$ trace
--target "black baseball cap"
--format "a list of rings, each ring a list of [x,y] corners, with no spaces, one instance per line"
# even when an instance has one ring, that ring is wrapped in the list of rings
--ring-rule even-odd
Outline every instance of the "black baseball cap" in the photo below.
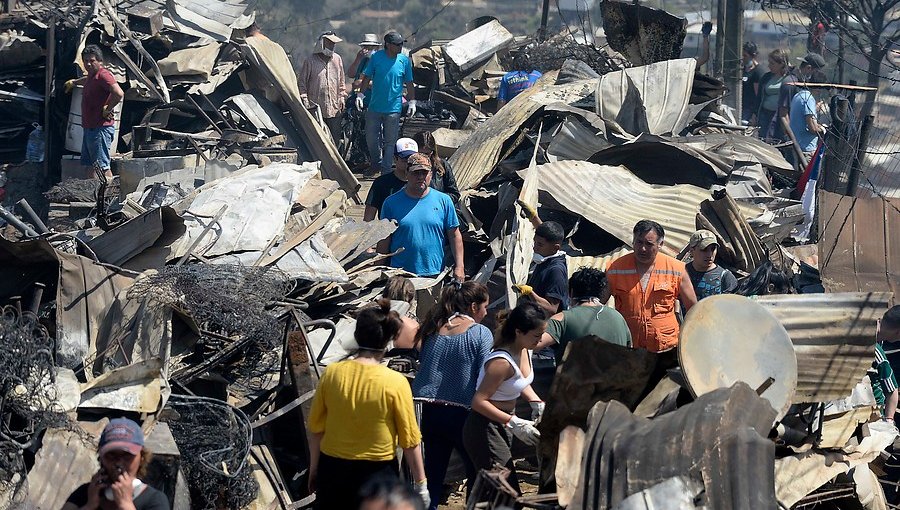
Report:
[[[799,59],[801,62],[811,66],[817,69],[824,68],[826,64],[824,59],[820,54],[810,52],[804,57]]]
[[[384,35],[384,40],[385,44],[391,44],[395,45],[402,46],[404,42],[404,38],[397,31],[391,31]]]

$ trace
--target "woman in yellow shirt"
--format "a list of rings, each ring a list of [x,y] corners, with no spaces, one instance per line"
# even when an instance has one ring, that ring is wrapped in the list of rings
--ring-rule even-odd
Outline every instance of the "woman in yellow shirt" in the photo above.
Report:
[[[350,509],[359,507],[359,491],[363,484],[375,477],[398,478],[398,465],[395,459],[395,451],[398,444],[403,450],[405,459],[414,479],[416,492],[428,503],[427,483],[420,450],[421,434],[416,422],[410,385],[404,376],[380,364],[388,343],[396,339],[403,325],[397,313],[390,310],[390,300],[381,300],[376,307],[364,309],[358,314],[355,337],[360,349],[355,357],[330,365],[319,381],[308,422],[310,454],[309,490],[316,493],[316,509]]]

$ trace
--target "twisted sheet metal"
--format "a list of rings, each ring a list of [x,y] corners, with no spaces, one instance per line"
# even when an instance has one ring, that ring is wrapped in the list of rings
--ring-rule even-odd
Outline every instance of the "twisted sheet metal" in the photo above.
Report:
[[[622,166],[604,166],[581,161],[560,161],[539,166],[539,189],[547,193],[565,210],[580,215],[630,246],[633,226],[641,219],[649,219],[659,222],[666,230],[665,242],[661,251],[675,257],[687,243],[691,234],[696,230],[696,217],[700,203],[710,197],[710,192],[700,187],[689,185],[660,186],[647,184]],[[741,213],[747,220],[759,215],[760,210],[753,206],[740,204]],[[552,203],[543,205],[553,208]]]
[[[877,321],[888,307],[892,294],[888,292],[846,293],[759,296],[756,301],[772,312],[785,328],[790,336],[796,352],[798,368],[798,384],[793,403],[808,402],[823,402],[849,396],[857,383],[861,381],[874,359],[874,347]]]

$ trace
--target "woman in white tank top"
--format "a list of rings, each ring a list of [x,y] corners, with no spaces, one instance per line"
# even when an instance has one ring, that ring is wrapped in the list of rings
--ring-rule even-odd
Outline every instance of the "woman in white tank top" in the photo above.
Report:
[[[509,484],[519,492],[518,481],[512,460],[511,447],[513,435],[530,446],[537,446],[540,435],[535,426],[544,405],[531,386],[534,376],[531,360],[531,351],[540,340],[546,328],[546,315],[542,308],[532,302],[522,302],[511,312],[495,334],[494,349],[486,360],[479,375],[476,393],[472,401],[471,410],[463,429],[463,440],[466,450],[477,469],[491,469],[495,463],[510,469]],[[532,408],[531,421],[515,416],[515,403],[520,396],[528,400]]]

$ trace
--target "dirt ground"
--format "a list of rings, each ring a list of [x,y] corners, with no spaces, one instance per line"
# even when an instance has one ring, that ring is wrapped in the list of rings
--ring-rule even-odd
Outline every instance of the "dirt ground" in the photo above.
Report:
[[[516,469],[520,482],[520,487],[523,495],[536,494],[538,490],[538,478],[539,474],[536,467],[532,465],[523,459],[515,460]],[[449,494],[447,500],[438,506],[439,510],[466,510],[465,493],[465,482],[461,481]]]

